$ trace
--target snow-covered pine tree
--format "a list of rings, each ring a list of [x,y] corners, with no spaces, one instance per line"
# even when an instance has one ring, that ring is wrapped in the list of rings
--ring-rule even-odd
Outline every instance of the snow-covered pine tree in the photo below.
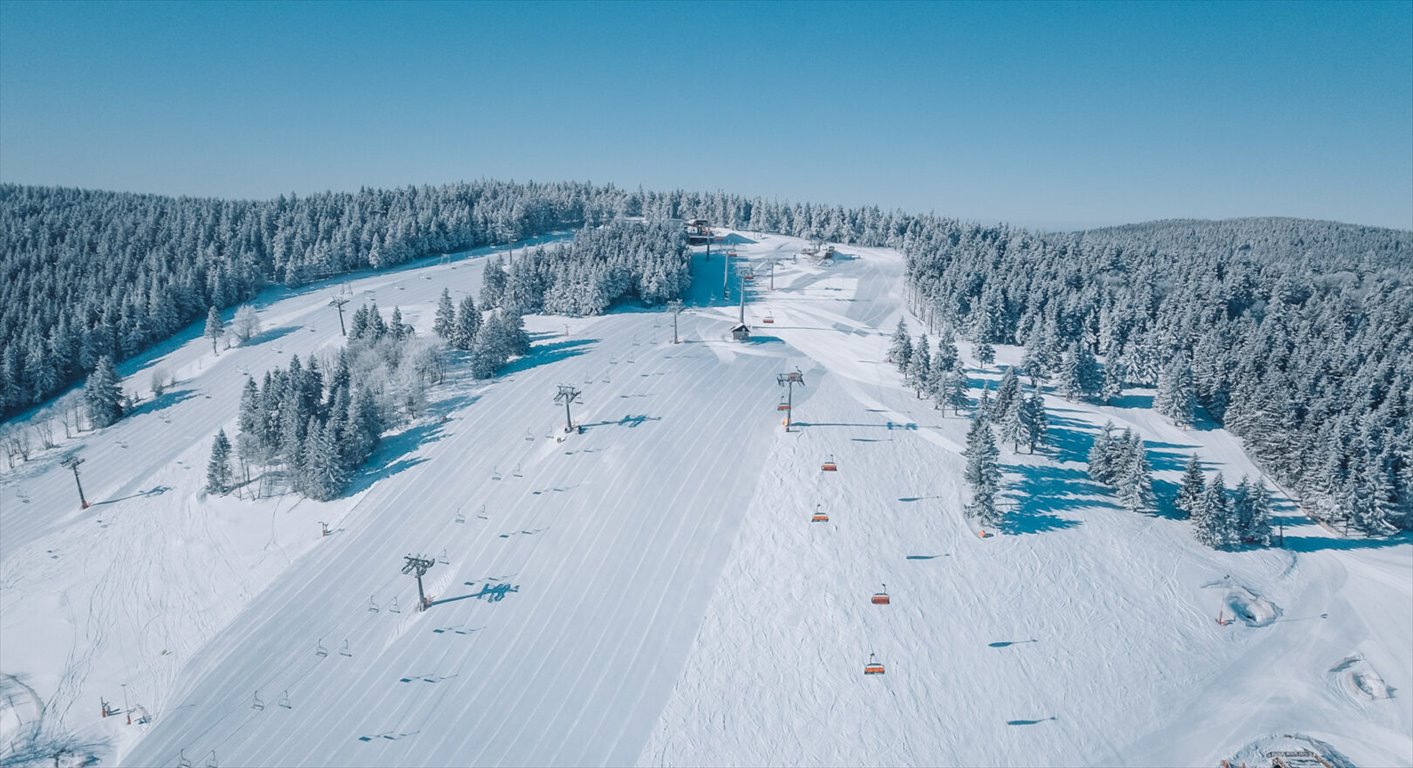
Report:
[[[945,389],[945,404],[953,409],[955,415],[959,415],[961,410],[969,406],[970,402],[967,392],[969,384],[962,362],[958,356],[953,365],[953,369],[947,378]]]
[[[481,313],[472,297],[468,294],[460,303],[456,318],[452,341],[453,346],[464,351],[471,349],[482,323]]]
[[[223,494],[229,491],[232,486],[232,471],[230,462],[231,450],[231,445],[223,429],[220,429],[214,439],[210,456],[208,463],[207,488],[208,493]]]
[[[1183,517],[1192,517],[1198,512],[1205,489],[1205,482],[1200,463],[1195,453],[1189,457],[1175,500],[1175,505]]]
[[[912,347],[909,333],[905,321],[900,318],[893,334],[888,359],[894,363],[900,373],[907,373],[912,353]]]
[[[1152,487],[1151,467],[1140,439],[1136,444],[1131,444],[1118,480],[1119,498],[1125,509],[1135,513],[1153,511],[1155,504],[1155,498]]]
[[[1248,484],[1249,517],[1241,536],[1242,540],[1247,543],[1262,547],[1269,546],[1271,537],[1271,508],[1269,494],[1263,482],[1254,481]]]
[[[931,371],[930,343],[927,336],[924,332],[918,339],[917,343],[910,356],[908,365],[907,378],[909,385],[915,389],[917,398],[921,400],[928,385],[928,377]]]
[[[993,421],[1003,423],[1008,420],[1016,409],[1021,395],[1019,378],[1014,367],[1007,367],[999,383],[994,400],[994,413]]]
[[[342,490],[349,477],[340,460],[338,445],[333,439],[332,430],[320,424],[317,419],[311,417],[307,426],[300,472],[300,489],[303,494],[316,500],[326,501],[336,497]]]
[[[1114,424],[1109,420],[1097,435],[1087,455],[1088,463],[1088,473],[1090,478],[1105,485],[1112,485],[1115,475],[1115,468],[1111,462],[1114,452]]]
[[[502,338],[501,325],[498,312],[491,315],[478,331],[471,348],[470,370],[473,377],[480,379],[490,379],[506,362],[507,356],[505,350],[506,344]]]
[[[1048,416],[1045,409],[1043,396],[1037,386],[1028,398],[1025,398],[1026,406],[1025,414],[1029,452],[1033,454],[1037,446],[1046,443],[1049,427]]]
[[[934,357],[934,365],[941,370],[948,371],[952,370],[959,358],[955,334],[950,326],[945,326],[938,343],[936,353]]]
[[[1103,380],[1100,393],[1102,400],[1107,404],[1112,404],[1122,393],[1127,368],[1117,354],[1112,354],[1106,358],[1103,368]]]
[[[983,369],[989,368],[995,360],[995,347],[988,341],[983,340],[977,343],[973,349],[974,355],[979,363],[979,367]]]
[[[500,306],[504,296],[508,276],[505,270],[504,259],[499,253],[487,260],[483,273],[483,281],[479,301],[480,306],[484,309],[488,309]]]
[[[1012,405],[1007,409],[1001,409],[999,394],[994,408],[1003,420],[1000,422],[1001,440],[1012,442],[1014,451],[1018,453],[1021,443],[1029,441],[1029,408],[1026,399],[1023,395],[1017,395],[1012,401]]]
[[[1064,354],[1061,364],[1060,385],[1067,399],[1088,398],[1098,394],[1100,383],[1097,362],[1086,344],[1076,340]]]
[[[1154,406],[1157,411],[1173,420],[1174,424],[1185,429],[1193,424],[1195,407],[1195,394],[1190,362],[1179,356],[1169,363],[1160,376]]]
[[[369,334],[370,328],[370,313],[366,304],[360,306],[352,313],[348,335],[351,340],[358,340],[362,339]]]
[[[123,396],[118,377],[110,357],[105,355],[100,357],[84,388],[84,400],[87,407],[91,423],[94,428],[103,428],[116,422],[123,415],[122,400]]]
[[[979,411],[973,417],[968,435],[966,448],[967,464],[964,476],[972,490],[972,500],[967,506],[967,513],[984,525],[996,525],[1000,516],[996,504],[996,497],[999,493],[1000,471],[998,463],[998,452],[990,426],[984,414]]]
[[[452,341],[455,325],[455,309],[448,289],[444,288],[439,298],[436,311],[432,330],[437,337],[445,341]]]
[[[213,353],[219,354],[217,347],[217,341],[225,334],[225,326],[216,307],[211,305],[207,315],[204,332],[204,336],[211,339]]]
[[[394,340],[398,342],[403,341],[407,337],[410,326],[404,325],[400,307],[395,306],[388,325],[388,331]]]
[[[1218,472],[1207,485],[1197,511],[1193,516],[1194,533],[1198,540],[1211,547],[1221,549],[1228,547],[1236,539],[1231,512],[1230,502],[1222,474]]]

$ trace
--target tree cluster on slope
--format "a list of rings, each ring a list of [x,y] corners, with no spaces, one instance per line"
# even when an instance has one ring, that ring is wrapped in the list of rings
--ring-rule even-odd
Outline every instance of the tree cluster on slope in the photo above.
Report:
[[[314,499],[327,500],[340,494],[354,471],[371,455],[385,429],[419,414],[426,404],[426,389],[444,376],[440,342],[423,342],[401,318],[398,310],[386,321],[374,304],[357,310],[347,346],[340,350],[330,365],[320,366],[316,357],[305,362],[295,355],[287,368],[266,372],[262,384],[248,378],[241,394],[235,452],[241,462],[244,482],[249,482],[252,467],[282,467],[290,488]],[[232,486],[218,468],[230,459],[219,434],[213,446],[208,482],[209,490],[223,492]]]
[[[480,297],[482,309],[501,308],[520,314],[543,312],[570,316],[597,315],[620,300],[635,299],[652,306],[681,296],[690,285],[689,248],[682,226],[669,222],[616,221],[600,227],[580,230],[570,242],[529,249],[508,265],[500,255],[492,257],[485,267]]]
[[[1263,484],[1244,477],[1234,489],[1228,490],[1223,476],[1219,471],[1209,483],[1204,480],[1196,456],[1192,455],[1178,494],[1177,507],[1192,520],[1194,533],[1198,540],[1214,548],[1225,549],[1243,544],[1266,546],[1270,543],[1271,533],[1269,494]]]
[[[1307,508],[1328,519],[1344,518],[1372,533],[1413,527],[1413,266],[1413,234],[1401,231],[1299,220],[1171,221],[1070,234],[1039,235],[1002,226],[989,227],[928,218],[913,220],[903,238],[914,309],[934,327],[964,327],[975,341],[1025,345],[1024,372],[1043,377],[1057,372],[1066,395],[1115,399],[1125,384],[1157,386],[1156,408],[1184,427],[1196,423],[1199,412],[1238,436],[1269,473],[1298,495]],[[1090,357],[1105,361],[1097,383]]]
[[[1091,478],[1116,490],[1125,509],[1134,513],[1155,511],[1156,501],[1152,487],[1152,471],[1142,439],[1128,427],[1120,434],[1114,434],[1114,425],[1109,421],[1094,442],[1088,455],[1088,472]]]

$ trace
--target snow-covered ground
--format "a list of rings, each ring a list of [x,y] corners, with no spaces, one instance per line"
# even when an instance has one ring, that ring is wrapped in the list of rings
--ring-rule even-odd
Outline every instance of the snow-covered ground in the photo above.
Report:
[[[590,319],[528,318],[537,350],[493,383],[472,383],[457,365],[423,420],[388,438],[348,496],[334,502],[206,497],[200,492],[211,435],[233,424],[242,379],[339,342],[328,287],[272,294],[260,310],[265,334],[216,358],[205,339],[190,339],[153,360],[178,374],[173,391],[111,428],[76,439],[91,509],[78,512],[72,476],[50,455],[0,477],[0,762],[46,761],[61,746],[131,765],[313,765],[1208,764],[1289,743],[1314,744],[1357,765],[1413,765],[1413,544],[1340,538],[1282,504],[1286,548],[1223,554],[1197,545],[1186,521],[1124,513],[1084,475],[1084,453],[1105,419],[1143,434],[1166,502],[1190,451],[1232,480],[1255,469],[1224,430],[1180,431],[1147,409],[1152,393],[1135,391],[1113,408],[1048,399],[1054,448],[1038,457],[1003,452],[1014,512],[986,539],[961,517],[964,418],[943,415],[905,389],[882,354],[902,309],[902,259],[890,250],[846,247],[833,267],[790,262],[801,241],[748,235],[738,251],[754,263],[781,256],[772,291],[758,278],[745,314],[758,336],[746,345],[725,339],[737,308],[707,305],[721,280],[719,247],[704,261],[674,346],[670,316],[630,310]],[[478,291],[482,260],[458,258],[347,281],[427,334],[437,294]],[[403,556],[421,553],[438,560],[426,577],[435,605],[420,614]],[[558,442],[557,384],[584,390],[573,414],[585,431]],[[802,371],[791,433],[780,429],[776,373]],[[151,722],[99,717],[101,698]],[[144,390],[149,375],[132,365],[127,388]],[[861,674],[871,653],[887,667],[884,676]],[[885,582],[892,605],[869,602]]]

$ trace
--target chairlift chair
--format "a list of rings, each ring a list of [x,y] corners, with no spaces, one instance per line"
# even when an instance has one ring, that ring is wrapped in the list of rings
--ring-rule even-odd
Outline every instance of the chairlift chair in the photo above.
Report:
[[[825,461],[822,465],[821,470],[825,472],[837,472],[837,465],[832,454],[831,454],[828,460]]]
[[[869,661],[864,665],[864,675],[880,675],[885,674],[884,665],[876,660],[875,654],[871,653]]]
[[[889,595],[886,591],[886,584],[883,584],[883,589],[880,591],[873,594],[871,598],[871,604],[876,605],[891,605],[891,600]]]
[[[774,324],[774,319],[772,315],[768,314],[761,320],[765,324]]]
[[[777,411],[787,412],[791,410],[790,404],[783,399],[777,406]]]
[[[817,505],[817,507],[811,518],[811,523],[825,523],[829,522],[829,515],[821,509],[822,505]]]

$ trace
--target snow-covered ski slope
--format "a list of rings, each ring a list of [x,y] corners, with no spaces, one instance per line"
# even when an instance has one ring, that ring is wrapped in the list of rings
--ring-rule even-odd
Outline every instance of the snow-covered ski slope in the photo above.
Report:
[[[673,346],[668,315],[629,310],[591,319],[528,318],[537,350],[495,382],[476,384],[456,365],[424,420],[389,438],[348,497],[325,505],[288,497],[251,502],[199,494],[211,434],[232,424],[242,378],[338,342],[326,289],[279,295],[261,308],[264,337],[214,358],[204,339],[173,346],[160,360],[182,380],[166,398],[111,428],[77,440],[92,509],[77,513],[71,475],[48,459],[4,476],[0,494],[0,663],[9,696],[0,724],[8,760],[65,743],[135,766],[215,759],[220,765],[886,765],[1208,765],[1294,733],[1328,745],[1357,765],[1413,765],[1413,544],[1340,538],[1283,507],[1286,549],[1220,554],[1196,544],[1185,521],[1127,514],[1085,477],[1083,458],[1106,418],[1143,434],[1164,497],[1192,450],[1231,480],[1255,469],[1223,430],[1180,431],[1149,411],[1150,395],[1139,390],[1111,409],[1049,398],[1053,445],[1047,456],[1003,455],[1014,513],[985,539],[962,517],[961,450],[967,424],[907,392],[882,354],[902,309],[902,259],[890,250],[846,247],[833,267],[790,262],[801,241],[752,235],[737,250],[754,263],[781,256],[773,291],[758,277],[746,313],[757,339],[743,345],[726,339],[737,309],[707,304],[721,286],[721,255],[697,262],[697,284]],[[457,259],[349,281],[428,333],[436,295],[478,290],[480,259]],[[775,374],[799,368],[807,387],[795,390],[795,431],[781,430]],[[408,553],[437,559],[425,580],[435,605],[419,614],[414,580],[400,571]],[[564,411],[551,400],[559,383],[584,390],[573,416],[585,431],[558,442]],[[99,696],[123,708],[123,687],[150,725],[99,717]],[[862,675],[872,652],[887,674]],[[972,369],[976,391],[997,372]],[[892,605],[870,604],[885,581]]]

